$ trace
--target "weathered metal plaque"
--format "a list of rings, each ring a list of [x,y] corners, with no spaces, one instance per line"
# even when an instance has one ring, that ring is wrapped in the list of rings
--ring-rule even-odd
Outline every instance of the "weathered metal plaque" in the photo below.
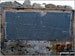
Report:
[[[71,12],[48,12],[50,11],[46,12],[34,11],[17,11],[19,10],[15,11],[14,10],[12,11],[6,11],[4,12],[5,16],[4,14],[5,24],[5,38],[8,39],[24,39],[39,40],[70,40],[70,32],[71,18]]]

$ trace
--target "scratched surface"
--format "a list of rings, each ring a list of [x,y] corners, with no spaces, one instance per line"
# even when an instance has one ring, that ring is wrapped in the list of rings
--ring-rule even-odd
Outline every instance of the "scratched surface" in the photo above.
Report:
[[[37,40],[35,39],[40,40],[70,40],[70,27],[71,19],[70,21],[71,17],[70,15],[72,14],[69,12],[41,12],[37,11],[39,12],[35,11],[36,12],[32,11],[6,11],[4,12],[5,14],[5,38],[8,39],[6,38],[11,39],[30,39]]]

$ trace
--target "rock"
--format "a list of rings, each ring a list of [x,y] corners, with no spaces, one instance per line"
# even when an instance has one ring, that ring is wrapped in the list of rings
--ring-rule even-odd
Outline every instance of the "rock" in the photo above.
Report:
[[[32,8],[30,0],[25,0],[23,4],[23,7],[26,8]]]
[[[13,46],[14,47],[15,47],[17,43],[15,42],[6,42],[4,43],[7,48],[9,48]]]
[[[35,54],[35,49],[32,48],[28,48],[27,50],[29,54]]]
[[[23,4],[24,5],[30,5],[31,4],[30,0],[25,0]]]
[[[48,54],[48,49],[47,49],[43,46],[36,46],[35,45],[34,50],[41,54]]]
[[[60,5],[57,5],[57,9],[64,9],[64,6]]]
[[[57,5],[57,9],[72,9],[72,7],[71,6],[67,6]]]
[[[41,5],[43,9],[44,8],[45,8],[46,3],[44,3]]]
[[[23,7],[23,5],[16,1],[12,2],[3,2],[1,3],[1,7],[4,7],[2,8],[7,7]]]
[[[23,5],[16,1],[13,2],[13,7],[23,7]]]
[[[43,8],[41,5],[41,4],[34,3],[32,6],[32,8],[38,9]]]
[[[11,2],[3,2],[2,4],[1,2],[1,7],[13,7],[13,3]]]
[[[72,7],[70,6],[64,6],[65,9],[72,9]]]
[[[32,6],[30,5],[25,5],[24,8],[32,8]]]
[[[53,4],[49,4],[45,5],[45,8],[49,8],[52,9],[57,8],[57,6]]]

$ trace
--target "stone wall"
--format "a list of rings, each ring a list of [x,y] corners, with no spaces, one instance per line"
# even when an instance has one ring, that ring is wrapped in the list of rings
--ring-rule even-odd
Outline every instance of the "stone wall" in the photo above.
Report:
[[[73,31],[73,35],[74,39],[73,37],[74,41],[74,49],[75,47],[75,9],[74,11],[74,22],[73,26],[74,28],[73,29],[74,33]]]
[[[0,41],[1,39],[1,14],[0,16]]]

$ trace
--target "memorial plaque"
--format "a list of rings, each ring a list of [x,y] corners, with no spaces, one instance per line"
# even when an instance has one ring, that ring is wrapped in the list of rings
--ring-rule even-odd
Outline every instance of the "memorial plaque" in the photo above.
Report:
[[[70,35],[71,29],[70,31],[71,26],[70,28],[71,22],[71,12],[48,12],[50,11],[46,12],[34,11],[17,11],[19,10],[15,11],[13,10],[11,11],[5,11],[4,13],[5,27],[5,38],[8,39],[24,39],[39,40],[70,40]]]

